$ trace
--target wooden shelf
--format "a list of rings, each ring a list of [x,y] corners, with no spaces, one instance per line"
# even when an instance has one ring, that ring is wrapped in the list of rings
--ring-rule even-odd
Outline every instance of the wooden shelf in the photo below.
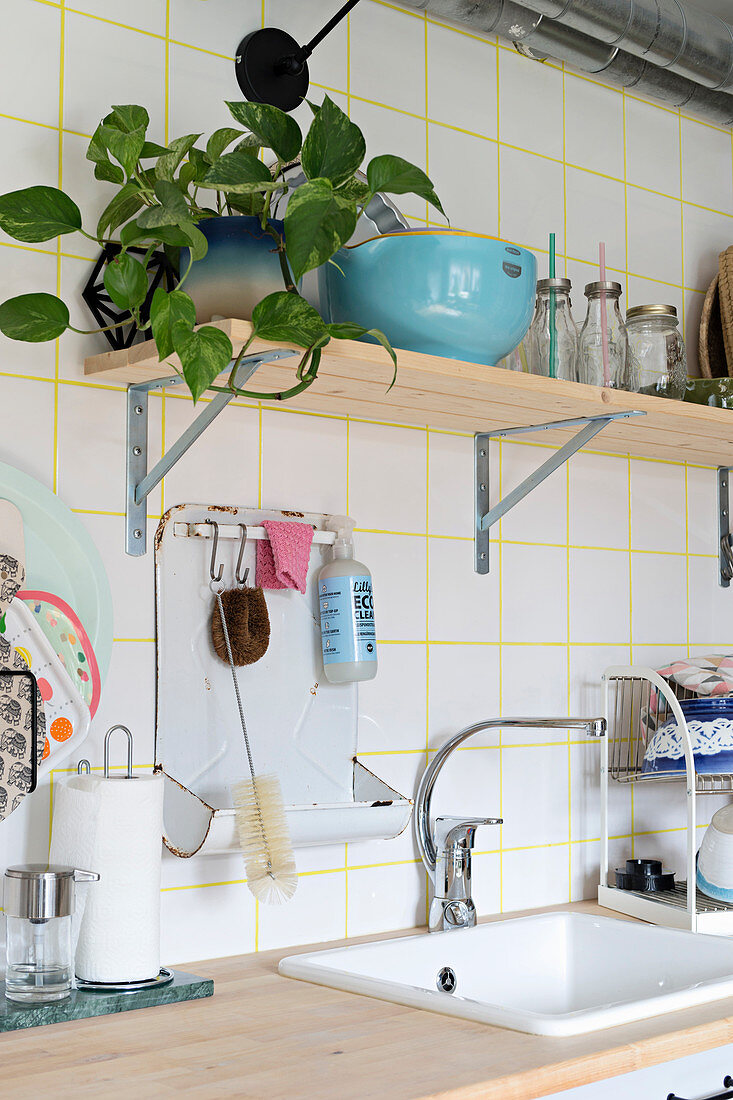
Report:
[[[459,431],[469,433],[633,409],[645,412],[647,416],[611,422],[597,439],[597,450],[714,466],[733,465],[733,411],[537,377],[496,368],[407,351],[398,351],[398,378],[390,393],[391,361],[378,345],[333,340],[324,351],[318,378],[312,387],[287,404],[294,408],[337,415]],[[147,381],[166,375],[166,363],[160,363],[153,340],[122,350],[100,354],[85,360],[85,377],[101,382],[123,384]],[[261,366],[249,386],[254,390],[270,392],[287,388],[294,383],[294,359]],[[249,321],[225,320],[214,323],[230,337],[237,352],[252,332]],[[542,441],[557,446],[572,436],[573,430],[552,430],[541,434]],[[253,343],[252,352],[276,346],[262,341]]]

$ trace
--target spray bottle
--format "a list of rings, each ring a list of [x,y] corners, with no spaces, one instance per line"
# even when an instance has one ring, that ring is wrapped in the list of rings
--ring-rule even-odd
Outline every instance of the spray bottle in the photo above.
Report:
[[[333,683],[346,683],[373,679],[377,672],[377,659],[371,573],[367,567],[353,558],[352,521],[347,517],[333,517],[328,525],[337,532],[333,548],[333,560],[320,570],[318,578],[318,589],[324,671],[327,679]]]

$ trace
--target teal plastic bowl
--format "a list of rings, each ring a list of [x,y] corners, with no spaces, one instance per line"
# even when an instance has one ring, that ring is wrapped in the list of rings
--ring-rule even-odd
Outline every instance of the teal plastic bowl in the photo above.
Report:
[[[414,230],[379,236],[339,250],[334,262],[319,269],[320,302],[325,318],[331,322],[350,321],[383,331],[395,347],[493,366],[519,344],[529,327],[534,306],[537,271],[536,257],[528,250],[494,238],[450,230]]]

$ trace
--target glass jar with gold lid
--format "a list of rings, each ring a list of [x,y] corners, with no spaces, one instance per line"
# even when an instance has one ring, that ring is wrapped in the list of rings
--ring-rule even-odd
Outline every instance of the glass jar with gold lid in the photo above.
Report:
[[[641,392],[682,400],[684,396],[687,379],[686,353],[683,339],[679,330],[677,311],[674,306],[667,304],[649,304],[628,308],[626,319],[630,350],[635,362],[639,377],[639,387]]]

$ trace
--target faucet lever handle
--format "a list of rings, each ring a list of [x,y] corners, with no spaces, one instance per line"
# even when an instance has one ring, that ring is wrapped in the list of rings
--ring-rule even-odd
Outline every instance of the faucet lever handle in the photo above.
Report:
[[[439,852],[448,850],[457,845],[468,849],[473,848],[476,828],[485,825],[498,825],[503,824],[503,818],[471,818],[467,819],[459,816],[443,816],[435,818],[435,844]]]

